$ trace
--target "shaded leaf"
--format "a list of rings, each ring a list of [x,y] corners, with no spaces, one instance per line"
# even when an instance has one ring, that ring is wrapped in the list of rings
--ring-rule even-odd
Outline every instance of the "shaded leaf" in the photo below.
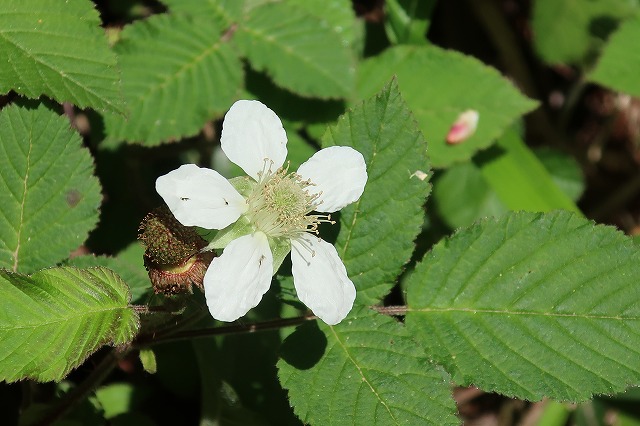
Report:
[[[378,91],[394,74],[398,79],[398,84],[409,107],[414,114],[422,131],[429,143],[429,154],[433,167],[446,167],[457,161],[468,160],[477,151],[491,145],[516,119],[536,106],[535,102],[525,97],[495,70],[475,59],[457,52],[444,50],[434,46],[397,46],[363,62],[358,72],[358,93],[364,98]],[[479,112],[479,122],[475,133],[462,143],[451,145],[446,143],[445,138],[450,128],[461,113],[470,109]]]
[[[44,94],[60,102],[70,102],[82,108],[90,107],[95,109],[123,113],[124,107],[115,55],[110,49],[98,14],[92,2],[84,0],[53,1],[45,0],[16,1],[12,0],[0,0],[0,51],[4,57],[0,64],[0,94],[12,90],[31,98],[37,98]]]
[[[482,389],[529,400],[538,400],[544,397],[566,401],[586,400],[594,394],[616,392],[640,383],[640,365],[636,362],[639,356],[640,336],[636,331],[640,325],[640,287],[637,282],[640,266],[638,251],[629,238],[611,227],[594,224],[570,212],[558,211],[546,214],[521,212],[483,221],[438,244],[416,268],[407,283],[408,312],[406,318],[407,327],[434,360],[446,367],[457,384],[478,386]]]
[[[150,146],[196,134],[207,121],[225,112],[239,93],[242,77],[241,63],[226,39],[222,37],[220,29],[204,18],[193,18],[186,16],[157,15],[126,27],[121,35],[121,39],[115,47],[122,69],[122,84],[131,114],[127,117],[111,114],[105,115],[105,124],[108,141],[124,140],[143,143]]]
[[[418,45],[427,43],[426,35],[430,22],[430,17],[436,2],[435,0],[387,0],[385,3],[385,9],[386,15],[385,26],[386,34],[393,44],[414,44]]]
[[[459,424],[447,377],[441,369],[428,361],[410,337],[404,327],[392,318],[383,316],[366,308],[362,308],[336,326],[328,326],[319,322],[308,323],[301,326],[285,340],[282,349],[282,358],[278,363],[280,381],[289,392],[289,397],[295,412],[305,424],[322,425],[351,425],[355,424],[380,425],[416,424],[445,426]]]
[[[126,284],[113,272],[104,268],[82,270],[74,268],[64,267],[40,271],[30,276],[0,270],[0,330],[3,337],[0,341],[0,380],[11,382],[23,379],[31,379],[39,381],[59,381],[80,364],[92,353],[105,344],[120,345],[130,342],[136,334],[139,325],[137,313],[128,306],[130,296]]]
[[[617,25],[620,19],[627,17],[637,6],[632,2],[625,0],[586,1],[576,0],[538,0],[533,3],[532,29],[533,29],[535,46],[538,52],[546,62],[555,63],[578,63],[588,61],[594,54],[609,34]]]
[[[481,217],[494,216],[506,213],[507,209],[497,196],[484,178],[479,168],[472,162],[455,164],[448,168],[444,172],[434,183],[433,199],[436,210],[443,221],[452,229],[470,225]]]
[[[82,147],[82,142],[78,134],[70,129],[68,121],[42,106],[33,111],[12,105],[0,111],[0,207],[0,267],[26,273],[55,264],[68,257],[71,252],[85,241],[89,232],[98,221],[98,210],[101,200],[99,181],[93,176],[94,165],[88,150]]]
[[[585,189],[585,185],[583,173],[577,160],[569,155],[548,147],[540,147],[533,150],[533,152],[550,174],[553,181],[563,193],[573,201],[577,203]]]
[[[336,243],[336,247],[358,291],[358,299],[364,303],[377,303],[392,287],[404,264],[409,260],[414,248],[413,241],[421,230],[424,214],[422,207],[430,190],[429,179],[422,180],[412,175],[418,170],[430,174],[426,143],[398,90],[397,84],[393,80],[377,95],[343,115],[335,126],[328,129],[323,139],[323,146],[340,145],[353,147],[364,155],[367,166],[368,180],[363,194],[357,202],[341,210],[340,217],[340,231]]]
[[[640,36],[640,17],[636,17],[625,22],[621,26],[611,37],[604,49],[604,51],[596,67],[589,75],[589,79],[618,91],[630,94],[637,97],[640,96],[640,80],[638,77],[638,69],[640,69],[640,53],[637,47]]]

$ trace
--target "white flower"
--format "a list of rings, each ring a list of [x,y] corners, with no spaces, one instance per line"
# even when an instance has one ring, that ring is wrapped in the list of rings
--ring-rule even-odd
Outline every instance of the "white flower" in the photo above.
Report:
[[[351,147],[337,146],[322,149],[301,165],[295,174],[283,167],[287,152],[287,137],[280,120],[274,112],[258,101],[241,100],[235,103],[225,116],[221,138],[222,149],[230,160],[241,167],[251,178],[241,184],[232,184],[215,171],[188,163],[156,180],[156,189],[182,225],[222,230],[235,237],[227,243],[221,256],[214,258],[204,278],[205,297],[212,316],[221,321],[234,321],[256,306],[269,287],[274,272],[274,261],[278,265],[290,249],[294,282],[298,296],[319,318],[331,325],[339,323],[353,307],[356,291],[335,248],[315,235],[319,222],[332,222],[329,215],[309,214],[314,211],[332,213],[357,200],[362,194],[367,180],[366,165],[362,155]]]

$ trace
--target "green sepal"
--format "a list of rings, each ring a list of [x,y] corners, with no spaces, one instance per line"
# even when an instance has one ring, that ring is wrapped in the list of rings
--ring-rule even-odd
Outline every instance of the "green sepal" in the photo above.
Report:
[[[289,238],[283,238],[271,239],[270,237],[269,242],[273,257],[273,271],[274,275],[275,275],[283,262],[285,258],[291,250],[291,242]]]
[[[243,214],[238,220],[227,227],[219,231],[210,242],[204,250],[220,249],[224,248],[232,241],[242,236],[252,233],[254,230],[248,219]]]
[[[247,198],[251,193],[256,186],[257,182],[247,176],[238,176],[228,180],[231,185],[244,197]]]

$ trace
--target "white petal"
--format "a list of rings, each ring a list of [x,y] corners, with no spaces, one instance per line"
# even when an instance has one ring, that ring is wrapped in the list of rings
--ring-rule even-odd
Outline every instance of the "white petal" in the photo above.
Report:
[[[215,319],[228,322],[233,321],[245,315],[249,310],[257,305],[270,286],[273,270],[273,260],[266,235],[260,231],[254,234],[242,236],[228,244],[223,253],[220,257],[214,258],[204,277],[204,285],[206,302],[211,314]]]
[[[334,325],[342,321],[352,308],[356,295],[356,291],[352,281],[348,278],[345,266],[339,257],[334,246],[310,234],[305,234],[300,240],[292,240],[292,250],[291,255],[294,284],[299,299],[327,324]]]
[[[351,147],[341,146],[333,146],[319,151],[299,167],[297,173],[305,179],[309,179],[316,185],[309,188],[310,193],[321,193],[319,199],[321,203],[316,210],[323,212],[334,212],[357,200],[362,195],[367,179],[366,165],[363,155]]]
[[[178,221],[186,226],[197,226],[208,229],[221,229],[236,221],[247,208],[246,201],[233,187],[227,180],[214,170],[199,167],[193,164],[185,164],[165,175],[158,177],[156,181],[156,189]]]
[[[230,160],[239,166],[250,176],[257,180],[259,172],[265,168],[265,159],[273,160],[272,170],[274,171],[283,165],[287,154],[287,139],[285,131],[279,118],[274,112],[259,101],[241,100],[235,102],[225,116],[221,136],[221,145],[222,149]]]

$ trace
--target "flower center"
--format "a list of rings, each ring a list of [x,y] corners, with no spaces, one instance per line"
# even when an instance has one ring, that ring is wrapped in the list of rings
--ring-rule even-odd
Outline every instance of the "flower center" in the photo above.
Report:
[[[331,220],[330,215],[310,215],[317,207],[319,194],[310,194],[308,188],[314,185],[310,180],[305,180],[295,173],[288,173],[288,167],[281,167],[273,173],[265,160],[265,169],[259,173],[259,179],[257,184],[247,201],[249,206],[247,216],[256,229],[273,238],[283,237],[294,238],[305,232],[317,233],[318,224],[322,222],[335,223]]]

